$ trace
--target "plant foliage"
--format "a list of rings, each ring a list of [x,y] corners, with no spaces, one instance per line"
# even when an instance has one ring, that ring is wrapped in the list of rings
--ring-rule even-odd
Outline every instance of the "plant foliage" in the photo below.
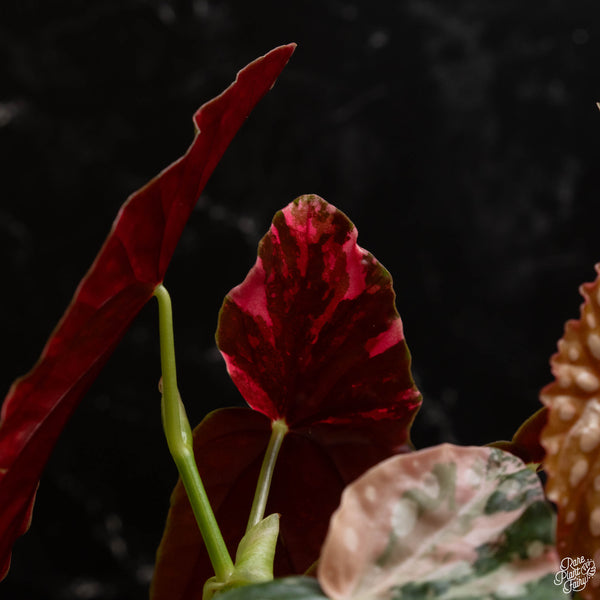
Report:
[[[200,108],[194,116],[196,136],[187,153],[128,199],[121,209],[105,242],[91,267],[79,285],[69,306],[47,343],[38,361],[31,371],[12,385],[2,407],[0,418],[0,579],[7,574],[13,542],[28,529],[39,478],[51,451],[64,425],[106,362],[132,321],[163,279],[181,233],[203,188],[230,142],[256,104],[272,86],[294,50],[294,44],[277,48],[240,71],[235,82],[222,94]]]
[[[217,341],[233,380],[252,409],[226,409],[210,414],[193,433],[198,467],[231,552],[242,537],[263,456],[274,420],[285,420],[289,428],[281,449],[271,487],[267,513],[281,513],[280,538],[275,565],[275,575],[301,574],[317,559],[333,510],[337,507],[342,489],[368,468],[392,454],[406,451],[410,426],[421,400],[410,373],[410,360],[389,274],[373,256],[356,244],[357,230],[343,213],[317,196],[302,196],[274,216],[272,227],[260,243],[257,261],[243,283],[227,294],[219,318]],[[173,494],[166,530],[159,551],[152,591],[153,599],[199,599],[203,583],[212,571],[181,482]]]

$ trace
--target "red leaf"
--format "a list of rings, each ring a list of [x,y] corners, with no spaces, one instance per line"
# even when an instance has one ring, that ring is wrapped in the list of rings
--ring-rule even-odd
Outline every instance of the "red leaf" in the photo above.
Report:
[[[0,420],[0,579],[8,572],[12,546],[16,538],[27,530],[38,481],[49,454],[63,426],[141,308],[151,297],[155,288],[162,281],[180,235],[203,188],[230,142],[256,104],[272,86],[294,50],[295,44],[277,48],[252,63],[238,73],[235,83],[219,96],[201,107],[194,117],[197,134],[186,154],[128,199],[120,211],[108,237],[90,269],[80,284],[69,307],[51,336],[37,364],[28,374],[13,384],[3,405]]]
[[[267,513],[281,513],[280,543],[276,554],[275,575],[303,573],[318,557],[331,514],[337,506],[343,488],[371,466],[392,454],[406,450],[409,427],[421,402],[410,373],[410,358],[398,313],[390,275],[375,258],[356,244],[357,231],[345,215],[316,196],[303,196],[275,216],[271,229],[260,243],[258,260],[243,283],[230,292],[221,309],[217,334],[218,345],[225,358],[230,375],[249,404],[267,417],[246,410],[246,418],[239,413],[220,413],[220,442],[213,444],[215,423],[204,421],[194,432],[198,465],[225,538],[232,552],[243,535],[263,454],[270,434],[270,420],[285,419],[290,429],[283,442],[271,487]],[[167,528],[159,550],[152,599],[193,600],[202,596],[202,585],[212,572],[180,482],[174,493]]]
[[[341,494],[346,485],[373,465],[391,455],[389,447],[372,439],[358,428],[343,428],[319,425],[307,431],[292,431],[287,434],[277,461],[266,514],[282,513],[275,565],[276,576],[303,573],[317,559],[329,525],[329,518],[338,505]],[[237,545],[244,533],[261,464],[271,430],[269,418],[247,408],[230,408],[216,411],[207,416],[194,431],[194,450],[202,479],[231,555],[235,555]],[[214,574],[182,483],[178,481],[171,499],[171,505],[164,534],[159,548],[150,597],[154,600],[200,600],[204,582]]]
[[[250,406],[274,420],[283,418],[291,429],[318,423],[345,424],[365,423],[370,430],[392,428],[390,443],[400,446],[407,441],[409,424],[419,403],[419,396],[410,373],[410,359],[403,333],[402,323],[395,307],[395,296],[390,275],[374,257],[356,244],[357,231],[345,215],[317,196],[302,196],[275,215],[271,229],[261,242],[257,261],[242,284],[232,290],[225,299],[219,318],[217,340],[232,379]]]

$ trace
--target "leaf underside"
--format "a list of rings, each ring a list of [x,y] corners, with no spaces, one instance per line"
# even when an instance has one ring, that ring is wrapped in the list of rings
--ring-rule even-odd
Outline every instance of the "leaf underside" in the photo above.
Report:
[[[333,515],[318,567],[318,578],[322,588],[332,600],[381,600],[391,598],[418,600],[433,598],[437,600],[499,598],[552,600],[565,597],[562,590],[554,585],[554,575],[559,567],[553,540],[554,521],[551,507],[545,502],[542,487],[536,475],[514,456],[494,448],[461,447],[445,444],[410,454],[392,457],[369,470],[344,491],[340,507]]]
[[[409,429],[421,400],[410,373],[410,356],[405,342],[390,275],[372,256],[356,244],[357,231],[344,214],[316,196],[303,196],[275,215],[272,227],[260,243],[257,262],[242,284],[231,291],[223,303],[216,338],[233,381],[253,409],[228,409],[212,414],[194,431],[195,451],[203,481],[231,552],[244,532],[261,463],[274,420],[284,419],[289,427],[277,461],[266,514],[281,513],[280,540],[276,554],[275,575],[303,574],[318,557],[332,511],[337,507],[343,488],[367,469],[388,456],[408,450]],[[159,551],[153,586],[153,600],[192,600],[200,597],[204,580],[213,574],[199,535],[191,526],[193,516],[180,482],[175,490],[165,532]]]
[[[600,276],[592,283],[585,284],[579,289],[584,298],[579,319],[567,321],[562,339],[558,343],[558,351],[550,360],[555,381],[542,390],[540,398],[549,411],[548,423],[542,434],[541,440],[546,452],[544,468],[548,475],[546,490],[549,499],[556,503],[558,508],[557,545],[561,557],[585,557],[600,565]],[[596,574],[580,594],[585,600],[600,599],[600,575]],[[600,264],[595,269],[600,275]]]
[[[196,136],[187,153],[128,199],[121,209],[105,242],[93,264],[79,285],[67,310],[51,336],[34,368],[12,385],[0,412],[0,579],[5,576],[9,567],[11,550],[15,539],[27,530],[39,479],[50,452],[64,425],[143,305],[150,299],[155,288],[162,281],[180,235],[204,186],[233,137],[255,105],[271,87],[294,50],[294,44],[277,48],[240,71],[235,82],[222,94],[200,108],[194,116]]]

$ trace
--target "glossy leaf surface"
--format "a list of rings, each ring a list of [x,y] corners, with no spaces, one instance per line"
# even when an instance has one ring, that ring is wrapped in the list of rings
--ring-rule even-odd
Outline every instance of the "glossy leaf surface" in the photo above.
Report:
[[[333,515],[319,563],[318,578],[323,590],[334,600],[381,600],[391,598],[408,598],[412,600],[436,600],[497,598],[558,600],[564,598],[562,589],[554,585],[554,576],[559,567],[557,554],[553,544],[554,524],[552,509],[545,500],[541,485],[536,475],[521,461],[510,454],[491,448],[461,447],[445,444],[406,455],[392,457],[372,468],[344,490],[340,507]]]
[[[382,429],[381,434],[400,445],[407,441],[409,424],[420,401],[410,374],[410,358],[404,338],[402,323],[396,309],[391,277],[372,255],[358,246],[356,229],[343,213],[316,196],[302,196],[275,215],[270,232],[260,242],[258,259],[243,283],[227,295],[220,314],[217,341],[232,379],[249,405],[274,420],[283,418],[290,428],[321,422],[340,425],[366,422],[371,430]]]
[[[40,474],[63,426],[141,308],[150,298],[156,286],[162,281],[180,235],[205,184],[235,134],[255,105],[271,87],[293,52],[294,44],[278,48],[247,66],[225,92],[199,109],[194,118],[196,136],[188,152],[143,188],[131,196],[121,209],[107,239],[90,269],[80,284],[70,305],[53,333],[33,370],[14,383],[5,399],[0,417],[0,578],[7,573],[13,542],[27,529]]]
[[[550,360],[555,381],[541,391],[541,400],[549,408],[549,421],[542,433],[542,443],[546,450],[544,468],[548,474],[547,495],[558,506],[557,545],[561,557],[585,557],[600,565],[600,277],[595,282],[583,285],[580,290],[585,300],[581,307],[580,320],[567,321],[562,339],[558,342],[558,351]],[[585,599],[600,599],[600,575],[596,574],[580,594]],[[600,274],[600,265],[595,268]]]
[[[371,255],[356,244],[357,231],[345,215],[316,196],[303,196],[275,215],[271,229],[260,243],[257,262],[241,285],[233,289],[224,301],[216,336],[231,376],[253,410],[219,413],[220,423],[202,424],[195,430],[196,458],[211,502],[231,552],[243,535],[263,454],[269,440],[271,420],[285,419],[290,429],[280,449],[266,512],[281,514],[279,547],[276,554],[275,575],[302,574],[318,557],[331,514],[336,507],[344,487],[371,466],[390,455],[407,450],[409,427],[421,402],[410,373],[410,360],[389,274]],[[212,575],[199,535],[188,530],[193,518],[182,488],[178,483],[158,557],[154,586],[156,600],[191,600],[200,597],[204,579]],[[220,431],[216,446],[212,429]]]

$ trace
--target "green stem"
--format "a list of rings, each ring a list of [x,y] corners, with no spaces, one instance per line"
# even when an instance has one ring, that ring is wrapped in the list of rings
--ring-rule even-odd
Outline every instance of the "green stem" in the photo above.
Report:
[[[288,431],[288,427],[284,420],[277,420],[272,422],[272,431],[262,464],[248,522],[246,532],[263,519],[265,511],[273,473],[278,454],[284,438]]]
[[[194,459],[192,433],[177,386],[172,313],[170,296],[164,287],[160,284],[153,292],[158,301],[161,363],[162,369],[162,398],[161,405],[164,429],[169,449],[173,457],[186,491],[216,575],[221,580],[225,581],[235,569],[218,526],[203,485]]]

